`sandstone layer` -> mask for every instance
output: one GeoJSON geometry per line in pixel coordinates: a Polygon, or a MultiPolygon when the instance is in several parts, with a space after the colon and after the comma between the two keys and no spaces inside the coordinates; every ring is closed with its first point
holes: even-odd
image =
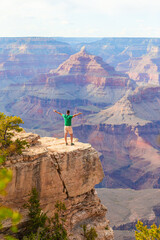
{"type": "Polygon", "coordinates": [[[48,213],[49,216],[53,216],[55,209],[55,204],[57,200],[64,202],[66,206],[67,210],[65,213],[67,220],[65,224],[69,235],[70,239],[83,240],[81,224],[86,224],[88,228],[94,226],[98,234],[98,239],[111,240],[113,239],[113,232],[109,225],[109,221],[105,218],[106,208],[101,203],[95,191],[94,186],[100,182],[101,182],[104,176],[102,167],[97,152],[88,144],[81,143],[75,139],[75,146],[65,146],[64,139],[48,138],[39,138],[39,135],[23,132],[15,136],[21,139],[25,139],[30,143],[30,147],[24,150],[22,156],[13,156],[7,160],[5,166],[12,169],[13,173],[13,178],[7,189],[8,194],[0,200],[3,205],[11,207],[19,211],[23,217],[22,221],[27,222],[26,212],[23,207],[24,203],[28,200],[32,187],[36,187],[40,195],[40,201],[43,211],[48,213]]]}
{"type": "Polygon", "coordinates": [[[103,182],[100,186],[106,187],[117,188],[121,187],[124,188],[143,189],[150,188],[160,188],[160,180],[159,176],[160,170],[160,143],[158,140],[160,133],[160,87],[139,87],[133,92],[127,94],[115,104],[112,107],[106,108],[98,113],[88,116],[88,123],[75,127],[74,130],[78,138],[82,141],[90,142],[98,151],[102,153],[101,159],[105,175],[103,182]]]}
{"type": "Polygon", "coordinates": [[[63,42],[57,41],[52,38],[38,38],[0,38],[1,51],[0,52],[0,83],[1,87],[5,87],[11,84],[20,84],[25,83],[34,77],[38,74],[47,72],[51,69],[59,67],[57,66],[68,58],[74,51],[69,44],[63,42]]]}
{"type": "Polygon", "coordinates": [[[33,78],[40,73],[45,73],[51,69],[55,69],[72,54],[79,51],[84,44],[86,48],[91,54],[99,56],[106,62],[112,66],[116,67],[118,66],[117,70],[120,69],[125,72],[130,72],[133,77],[136,77],[138,82],[147,82],[149,78],[155,82],[154,75],[156,79],[159,74],[159,55],[158,57],[160,40],[157,38],[85,38],[51,38],[30,37],[26,38],[0,38],[1,51],[0,52],[0,82],[1,86],[7,86],[13,83],[20,83],[25,82],[33,78]],[[149,54],[152,55],[151,61],[144,56],[149,54]]]}
{"type": "Polygon", "coordinates": [[[147,54],[140,57],[133,57],[128,60],[123,62],[123,63],[118,64],[117,69],[116,67],[117,70],[128,74],[130,78],[134,80],[139,84],[149,84],[160,85],[160,63],[159,65],[160,57],[160,51],[159,47],[153,46],[147,54]]]}
{"type": "Polygon", "coordinates": [[[58,109],[62,112],[66,112],[66,108],[72,109],[72,113],[78,110],[83,112],[84,115],[97,112],[103,108],[116,102],[123,96],[128,89],[135,88],[134,83],[125,75],[118,72],[112,67],[104,62],[100,57],[87,53],[83,47],[81,51],[73,55],[56,69],[44,74],[37,75],[37,77],[32,79],[29,83],[23,85],[8,87],[8,89],[2,91],[0,97],[0,108],[4,109],[4,101],[5,103],[5,109],[4,111],[10,114],[20,115],[25,123],[25,127],[35,129],[39,128],[43,131],[50,129],[56,130],[61,128],[60,117],[53,114],[53,109],[58,109]]]}

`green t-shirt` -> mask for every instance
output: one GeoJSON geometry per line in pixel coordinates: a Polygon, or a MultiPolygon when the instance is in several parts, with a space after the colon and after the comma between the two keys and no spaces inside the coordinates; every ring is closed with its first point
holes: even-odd
{"type": "Polygon", "coordinates": [[[64,125],[67,126],[71,126],[71,120],[73,116],[71,115],[64,114],[62,115],[64,119],[64,125]]]}

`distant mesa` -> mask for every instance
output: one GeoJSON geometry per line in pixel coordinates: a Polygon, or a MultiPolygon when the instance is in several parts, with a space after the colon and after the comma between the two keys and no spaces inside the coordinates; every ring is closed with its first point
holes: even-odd
{"type": "Polygon", "coordinates": [[[102,110],[97,114],[91,117],[90,121],[94,123],[95,122],[98,124],[107,124],[118,125],[125,124],[129,126],[143,126],[148,123],[150,123],[153,121],[159,121],[160,119],[160,87],[156,86],[155,87],[151,87],[147,86],[149,87],[140,87],[136,88],[133,92],[129,93],[127,93],[118,101],[112,106],[108,108],[102,110]]]}
{"type": "Polygon", "coordinates": [[[39,77],[38,81],[49,84],[59,84],[63,82],[66,83],[73,83],[79,85],[93,84],[97,86],[119,86],[123,87],[127,86],[128,80],[129,82],[129,77],[125,74],[120,73],[116,71],[113,67],[103,61],[102,58],[88,53],[85,48],[85,46],[83,46],[79,52],[73,55],[72,55],[65,61],[55,70],[51,70],[49,74],[43,75],[43,78],[39,77]]]}
{"type": "Polygon", "coordinates": [[[152,46],[149,50],[148,48],[148,53],[139,57],[132,57],[128,60],[118,64],[116,68],[117,70],[128,74],[130,78],[134,80],[140,85],[152,84],[156,85],[160,85],[160,48],[155,46],[152,46]]]}

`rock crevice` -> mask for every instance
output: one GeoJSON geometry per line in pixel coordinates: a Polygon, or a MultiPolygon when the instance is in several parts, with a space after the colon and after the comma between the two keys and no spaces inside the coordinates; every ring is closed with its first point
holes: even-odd
{"type": "Polygon", "coordinates": [[[51,156],[52,158],[55,162],[53,163],[56,169],[60,179],[63,185],[63,192],[65,192],[67,196],[68,199],[69,197],[69,196],[67,188],[61,174],[61,171],[60,166],[55,156],[51,156]]]}

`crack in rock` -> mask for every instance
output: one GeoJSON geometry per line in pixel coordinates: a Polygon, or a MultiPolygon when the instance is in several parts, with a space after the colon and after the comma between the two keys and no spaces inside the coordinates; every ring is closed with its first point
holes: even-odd
{"type": "Polygon", "coordinates": [[[56,169],[60,179],[63,185],[63,192],[65,192],[67,196],[67,198],[69,198],[69,194],[66,186],[61,174],[61,171],[60,166],[57,160],[54,155],[51,155],[51,158],[56,162],[52,162],[54,165],[56,169]]]}

